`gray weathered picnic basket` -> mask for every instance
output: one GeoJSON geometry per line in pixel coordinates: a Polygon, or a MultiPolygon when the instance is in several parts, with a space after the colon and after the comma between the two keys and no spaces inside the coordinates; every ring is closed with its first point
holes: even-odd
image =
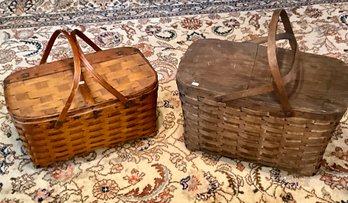
{"type": "Polygon", "coordinates": [[[193,43],[188,49],[180,63],[177,75],[177,83],[184,114],[184,136],[186,146],[192,150],[202,150],[214,152],[230,157],[246,160],[282,169],[304,175],[313,175],[318,171],[325,150],[334,130],[345,112],[348,96],[348,68],[342,61],[324,56],[299,52],[297,43],[285,10],[276,10],[273,15],[269,27],[268,38],[260,38],[251,42],[234,42],[212,39],[199,40],[193,43]],[[292,50],[276,48],[277,39],[289,39],[292,50]],[[281,34],[275,34],[280,16],[286,32],[281,34]],[[267,47],[259,45],[268,40],[267,47]]]}

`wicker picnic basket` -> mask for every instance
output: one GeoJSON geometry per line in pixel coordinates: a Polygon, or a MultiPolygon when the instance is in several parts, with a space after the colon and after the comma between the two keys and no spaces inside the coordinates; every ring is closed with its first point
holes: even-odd
{"type": "Polygon", "coordinates": [[[52,36],[48,43],[42,59],[40,65],[15,72],[7,77],[4,81],[4,88],[7,107],[16,128],[28,151],[35,166],[47,166],[54,162],[68,159],[74,156],[86,153],[99,148],[133,139],[154,135],[156,130],[156,109],[158,80],[154,70],[138,49],[128,47],[116,48],[103,51],[86,36],[81,31],[75,30],[70,33],[58,29],[52,36]],[[49,63],[45,63],[54,43],[59,34],[64,34],[68,40],[73,52],[73,59],[66,59],[49,63]],[[84,55],[75,36],[80,37],[97,52],[84,55]]]}
{"type": "Polygon", "coordinates": [[[260,38],[250,42],[233,42],[214,39],[197,40],[188,49],[180,63],[177,75],[177,82],[184,115],[184,138],[186,146],[192,150],[201,150],[213,152],[226,156],[254,162],[282,169],[304,175],[313,175],[318,171],[325,150],[333,132],[346,110],[348,98],[348,68],[342,61],[329,57],[299,52],[297,43],[285,10],[276,10],[273,15],[269,27],[268,38],[260,38]],[[275,47],[277,39],[289,39],[292,50],[275,47]],[[285,33],[275,34],[280,16],[285,27],[285,33]],[[260,44],[267,41],[267,47],[260,44]]]}

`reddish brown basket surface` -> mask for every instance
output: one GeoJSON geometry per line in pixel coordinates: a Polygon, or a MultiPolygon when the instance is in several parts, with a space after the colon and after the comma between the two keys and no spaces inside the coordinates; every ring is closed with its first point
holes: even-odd
{"type": "Polygon", "coordinates": [[[13,73],[5,79],[5,96],[8,110],[22,139],[35,165],[40,166],[46,166],[54,162],[67,159],[79,154],[83,154],[98,148],[133,139],[154,135],[156,130],[157,76],[154,70],[138,49],[125,47],[111,49],[103,51],[82,33],[76,30],[70,34],[64,31],[58,30],[52,36],[48,44],[40,65],[13,73]],[[67,37],[74,53],[74,59],[67,59],[50,63],[45,62],[56,37],[62,33],[67,37]],[[98,52],[84,55],[79,47],[76,38],[77,34],[98,52]]]}
{"type": "Polygon", "coordinates": [[[276,10],[273,15],[270,25],[268,38],[260,38],[253,41],[241,43],[210,39],[196,41],[189,47],[180,64],[177,75],[177,83],[183,107],[184,117],[184,131],[185,145],[192,150],[204,150],[218,153],[227,156],[247,160],[282,169],[304,175],[312,175],[318,171],[325,150],[334,130],[345,112],[348,96],[348,68],[343,62],[336,59],[323,56],[299,52],[295,38],[288,18],[284,10],[276,10]],[[276,48],[275,39],[289,39],[292,50],[276,48]],[[277,25],[280,15],[286,32],[276,36],[277,25]],[[259,45],[268,39],[267,47],[259,45]]]}

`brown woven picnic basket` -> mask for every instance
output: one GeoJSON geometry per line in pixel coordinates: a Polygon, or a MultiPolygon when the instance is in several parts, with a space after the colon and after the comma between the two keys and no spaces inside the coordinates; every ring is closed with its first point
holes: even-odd
{"type": "Polygon", "coordinates": [[[47,166],[56,161],[65,160],[74,156],[86,153],[99,148],[133,139],[154,135],[156,131],[156,109],[158,80],[154,70],[138,49],[127,47],[116,48],[103,51],[86,36],[81,31],[75,30],[70,33],[58,29],[52,36],[48,43],[42,59],[40,65],[30,68],[17,71],[8,76],[4,81],[4,89],[7,107],[15,126],[29,153],[33,162],[37,166],[47,166]],[[73,58],[47,63],[46,61],[55,40],[62,33],[68,40],[73,52],[73,58]],[[97,52],[84,55],[76,37],[80,37],[97,52]]]}
{"type": "Polygon", "coordinates": [[[259,38],[251,42],[235,42],[212,39],[198,40],[191,45],[180,62],[176,78],[184,115],[184,138],[186,146],[192,150],[201,150],[213,152],[230,157],[246,160],[282,169],[304,175],[312,175],[316,173],[320,166],[324,152],[335,129],[346,110],[348,98],[348,67],[340,60],[324,56],[300,52],[286,12],[282,10],[276,10],[273,15],[269,27],[268,38],[259,38]],[[292,50],[275,47],[277,39],[288,39],[292,50]],[[284,24],[285,33],[276,35],[279,16],[284,24]],[[267,41],[267,47],[260,44],[267,41]]]}

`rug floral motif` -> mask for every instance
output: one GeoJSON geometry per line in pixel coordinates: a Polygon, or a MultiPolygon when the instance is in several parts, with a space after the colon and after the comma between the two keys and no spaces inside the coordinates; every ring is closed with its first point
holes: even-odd
{"type": "MultiPolygon", "coordinates": [[[[175,80],[176,71],[181,58],[191,43],[199,39],[215,38],[233,41],[244,41],[266,35],[272,10],[263,11],[248,11],[219,14],[207,14],[120,21],[116,23],[109,22],[84,25],[76,25],[20,29],[7,29],[0,32],[0,76],[2,80],[13,71],[32,66],[37,65],[49,38],[53,31],[60,28],[69,30],[78,28],[104,49],[120,46],[133,46],[140,49],[156,70],[160,81],[158,101],[158,132],[155,137],[132,141],[109,148],[104,148],[80,157],[56,164],[48,168],[35,168],[22,145],[6,110],[2,87],[0,94],[0,128],[1,132],[0,147],[0,203],[55,202],[90,202],[94,203],[111,202],[125,203],[130,202],[164,203],[175,202],[216,202],[305,203],[348,203],[348,116],[345,116],[333,136],[324,156],[324,161],[318,174],[312,177],[303,177],[289,174],[281,170],[203,152],[192,152],[186,149],[183,138],[183,116],[175,80]]],[[[348,39],[347,10],[347,3],[306,6],[288,10],[301,51],[325,55],[338,58],[348,63],[347,43],[348,39]]],[[[60,37],[49,60],[58,60],[72,55],[65,39],[60,37]]],[[[85,53],[93,51],[82,42],[85,53]]]]}
{"type": "Polygon", "coordinates": [[[26,28],[33,27],[50,26],[68,24],[94,23],[101,22],[108,22],[120,20],[140,19],[166,17],[184,15],[244,11],[260,9],[281,8],[289,8],[324,3],[328,3],[347,2],[347,0],[253,0],[7,0],[5,1],[0,1],[0,29],[26,28]]]}

